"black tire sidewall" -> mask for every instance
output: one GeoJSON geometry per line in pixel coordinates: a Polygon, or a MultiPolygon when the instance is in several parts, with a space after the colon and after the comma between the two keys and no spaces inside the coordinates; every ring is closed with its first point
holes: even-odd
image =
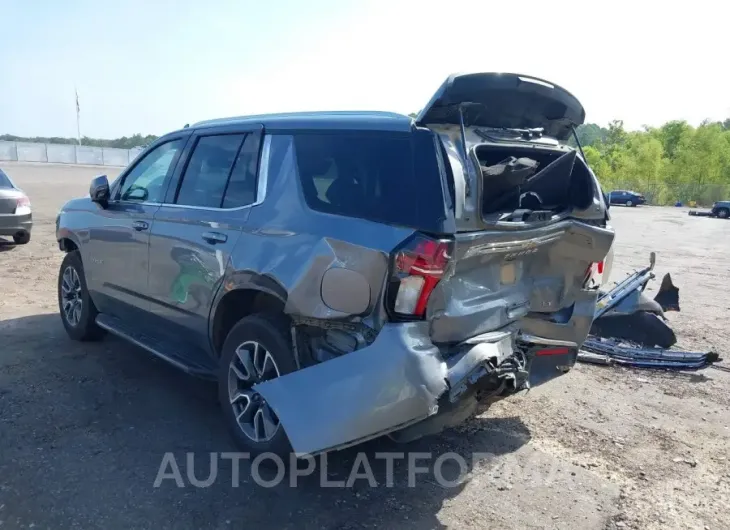
{"type": "Polygon", "coordinates": [[[219,388],[219,398],[225,422],[238,447],[252,455],[264,453],[273,453],[285,458],[293,451],[282,425],[272,439],[266,442],[257,443],[249,439],[241,430],[236,421],[233,409],[230,404],[228,393],[228,372],[230,363],[235,353],[236,348],[245,341],[255,341],[262,345],[273,357],[282,376],[295,371],[296,367],[287,322],[281,315],[256,314],[243,318],[232,328],[223,344],[218,378],[219,388]]]}
{"type": "Polygon", "coordinates": [[[31,236],[29,232],[25,232],[21,237],[15,236],[13,236],[13,240],[16,245],[22,245],[26,244],[30,242],[31,236]]]}
{"type": "Polygon", "coordinates": [[[78,251],[73,251],[66,254],[59,270],[57,286],[57,293],[60,316],[65,329],[70,337],[76,340],[92,340],[100,337],[103,333],[101,329],[96,324],[95,320],[98,313],[90,297],[87,286],[82,262],[78,251]],[[69,324],[63,311],[63,306],[61,288],[64,272],[69,266],[74,268],[79,277],[82,290],[81,296],[82,302],[82,308],[80,322],[75,326],[69,324]]]}

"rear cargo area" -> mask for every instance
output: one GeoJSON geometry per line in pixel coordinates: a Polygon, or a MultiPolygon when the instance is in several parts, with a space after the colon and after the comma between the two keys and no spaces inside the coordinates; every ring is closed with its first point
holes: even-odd
{"type": "Polygon", "coordinates": [[[585,209],[591,205],[595,193],[592,175],[585,163],[573,149],[551,149],[529,146],[502,146],[491,144],[482,144],[474,147],[472,152],[478,163],[482,187],[482,216],[487,221],[513,221],[522,222],[548,220],[551,215],[571,209],[585,209]]]}

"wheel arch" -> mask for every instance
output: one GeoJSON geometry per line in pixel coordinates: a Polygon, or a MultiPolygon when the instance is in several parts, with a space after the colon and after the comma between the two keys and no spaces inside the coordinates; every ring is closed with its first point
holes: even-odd
{"type": "Polygon", "coordinates": [[[284,313],[287,297],[286,290],[272,278],[260,275],[252,275],[244,281],[229,280],[225,282],[214,302],[209,319],[209,336],[212,352],[219,358],[224,341],[230,330],[240,319],[252,314],[263,312],[284,313]]]}
{"type": "Polygon", "coordinates": [[[80,250],[81,246],[80,242],[76,235],[72,232],[68,230],[64,229],[59,229],[57,233],[57,239],[60,250],[64,252],[71,252],[76,250],[80,250]]]}

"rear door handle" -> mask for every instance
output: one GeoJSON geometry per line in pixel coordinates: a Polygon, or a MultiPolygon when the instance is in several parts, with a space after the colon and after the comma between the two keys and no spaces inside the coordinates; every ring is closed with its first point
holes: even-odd
{"type": "Polygon", "coordinates": [[[215,232],[206,232],[202,234],[202,238],[207,242],[211,244],[221,243],[225,243],[227,240],[227,235],[221,233],[215,232]]]}
{"type": "Polygon", "coordinates": [[[147,230],[149,226],[147,222],[141,221],[134,221],[132,225],[134,229],[138,231],[142,231],[147,230]]]}

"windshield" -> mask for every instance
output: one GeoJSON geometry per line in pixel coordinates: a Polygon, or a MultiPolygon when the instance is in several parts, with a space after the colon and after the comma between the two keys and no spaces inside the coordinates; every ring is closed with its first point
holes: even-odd
{"type": "Polygon", "coordinates": [[[11,188],[10,189],[14,188],[14,186],[7,175],[0,169],[0,188],[5,189],[11,188]]]}

